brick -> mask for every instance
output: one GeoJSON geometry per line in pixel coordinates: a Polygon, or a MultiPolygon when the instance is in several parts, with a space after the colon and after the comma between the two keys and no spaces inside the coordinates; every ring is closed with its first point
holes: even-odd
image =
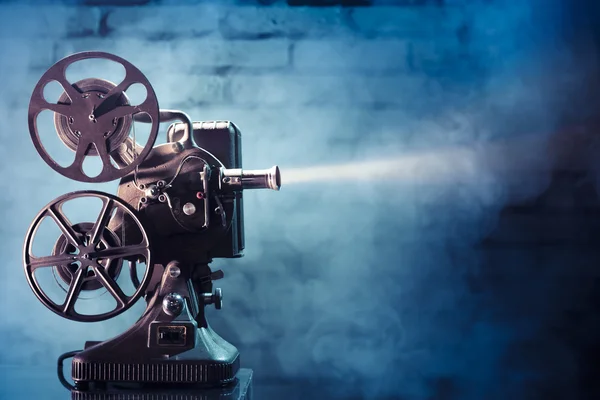
{"type": "Polygon", "coordinates": [[[374,106],[396,106],[410,108],[421,103],[430,102],[439,92],[434,85],[430,85],[425,77],[414,77],[403,75],[391,77],[351,76],[346,75],[336,76],[316,76],[278,75],[271,74],[264,76],[230,76],[232,101],[237,104],[295,106],[299,105],[312,106],[344,106],[351,105],[374,106]]]}
{"type": "Polygon", "coordinates": [[[212,104],[210,103],[223,104],[226,100],[226,94],[228,90],[228,78],[213,75],[199,76],[191,76],[187,74],[173,73],[163,74],[159,77],[151,72],[148,76],[158,98],[161,108],[170,108],[177,107],[185,109],[189,108],[193,104],[212,104]]]}
{"type": "Polygon", "coordinates": [[[109,35],[116,37],[141,37],[157,39],[171,39],[176,37],[197,36],[204,36],[217,32],[219,17],[219,8],[214,6],[197,4],[192,6],[152,6],[115,8],[110,11],[106,21],[109,35]]]}
{"type": "Polygon", "coordinates": [[[176,63],[185,63],[186,58],[191,58],[191,62],[192,66],[225,67],[273,68],[286,67],[289,63],[288,51],[289,45],[289,41],[282,39],[276,39],[257,41],[247,41],[243,40],[235,41],[212,40],[208,39],[206,40],[190,40],[178,41],[173,45],[174,49],[177,53],[176,63]]]}
{"type": "Polygon", "coordinates": [[[73,36],[85,36],[94,34],[97,30],[100,18],[100,13],[98,9],[87,7],[38,6],[18,5],[6,5],[0,7],[0,38],[13,38],[17,32],[20,38],[42,37],[47,38],[61,38],[73,36]]]}
{"type": "Polygon", "coordinates": [[[231,7],[223,10],[224,14],[219,28],[224,37],[236,39],[243,38],[285,37],[298,38],[310,37],[317,38],[322,37],[345,36],[351,33],[350,29],[345,22],[346,12],[340,8],[324,8],[300,7],[296,8],[284,7],[231,7]]]}
{"type": "Polygon", "coordinates": [[[445,6],[445,7],[425,6],[421,7],[368,7],[355,9],[351,17],[356,29],[363,34],[376,37],[387,36],[393,36],[421,38],[426,37],[438,37],[442,35],[453,35],[463,25],[465,20],[464,9],[460,7],[445,6]]]}
{"type": "Polygon", "coordinates": [[[16,70],[26,70],[42,68],[47,69],[55,62],[54,49],[56,42],[52,40],[36,39],[17,37],[19,38],[4,38],[3,36],[0,40],[0,59],[2,63],[2,71],[10,73],[16,70]]]}
{"type": "Polygon", "coordinates": [[[240,41],[228,42],[216,39],[191,39],[171,41],[154,41],[132,38],[116,39],[112,38],[90,38],[74,40],[60,43],[57,54],[67,55],[77,51],[92,50],[98,50],[110,52],[120,56],[132,63],[147,74],[158,74],[165,71],[174,72],[180,71],[191,72],[196,68],[211,67],[242,67],[258,68],[283,67],[288,65],[288,44],[286,40],[246,41],[240,41]]]}
{"type": "Polygon", "coordinates": [[[345,40],[334,40],[330,41],[318,40],[303,40],[295,43],[293,54],[293,66],[299,70],[305,69],[321,71],[336,70],[361,70],[381,72],[388,71],[406,71],[409,67],[408,63],[409,45],[407,41],[390,39],[376,41],[360,40],[353,41],[345,40]]]}

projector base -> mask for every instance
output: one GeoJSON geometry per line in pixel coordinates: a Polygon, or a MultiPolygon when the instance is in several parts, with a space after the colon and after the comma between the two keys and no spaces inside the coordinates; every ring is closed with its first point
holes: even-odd
{"type": "Polygon", "coordinates": [[[194,283],[191,278],[191,268],[180,268],[174,263],[162,273],[162,282],[149,300],[146,312],[130,329],[115,338],[102,342],[87,342],[84,350],[74,356],[72,362],[72,379],[80,390],[99,388],[104,389],[108,384],[131,385],[188,385],[220,387],[233,381],[240,366],[238,350],[212,330],[205,318],[204,304],[198,304],[198,297],[193,289],[194,283]],[[169,314],[171,305],[170,299],[179,307],[176,312],[169,314]]]}
{"type": "Polygon", "coordinates": [[[252,400],[252,392],[253,370],[244,368],[239,370],[235,379],[229,384],[225,386],[217,388],[199,388],[186,385],[180,385],[167,387],[128,389],[122,385],[110,384],[103,390],[82,391],[77,388],[71,391],[71,400],[108,400],[125,399],[148,400],[164,399],[175,400],[252,400]]]}

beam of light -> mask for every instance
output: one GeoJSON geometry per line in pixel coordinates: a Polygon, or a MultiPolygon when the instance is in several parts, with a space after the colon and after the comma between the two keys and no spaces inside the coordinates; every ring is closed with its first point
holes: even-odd
{"type": "MultiPolygon", "coordinates": [[[[485,143],[469,146],[459,146],[420,152],[406,152],[378,159],[305,167],[282,168],[282,185],[325,182],[331,184],[352,181],[411,183],[424,183],[428,184],[470,182],[481,178],[485,172],[497,174],[512,175],[526,173],[545,172],[561,163],[561,169],[569,169],[574,167],[572,158],[573,146],[586,146],[587,135],[569,133],[568,140],[570,144],[565,143],[564,131],[553,136],[555,140],[549,139],[549,135],[529,135],[510,140],[485,143]],[[547,161],[550,157],[555,160],[553,165],[547,161]]],[[[583,160],[575,160],[576,163],[583,160]]]]}
{"type": "Polygon", "coordinates": [[[303,168],[293,168],[285,169],[282,173],[282,185],[313,182],[325,182],[332,183],[351,180],[356,181],[384,181],[388,180],[403,181],[426,180],[430,182],[453,180],[472,175],[474,167],[473,160],[473,152],[466,149],[454,149],[445,153],[439,152],[416,154],[400,154],[396,156],[378,160],[359,161],[339,164],[318,166],[303,168]]]}

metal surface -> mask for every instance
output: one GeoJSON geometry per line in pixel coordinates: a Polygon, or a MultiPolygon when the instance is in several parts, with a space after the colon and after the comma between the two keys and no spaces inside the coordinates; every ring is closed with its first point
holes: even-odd
{"type": "MultiPolygon", "coordinates": [[[[75,256],[77,252],[77,248],[69,242],[65,235],[61,235],[55,245],[52,252],[52,256],[69,255],[75,256]]],[[[123,264],[123,260],[119,258],[97,260],[98,262],[107,272],[110,278],[114,280],[119,276],[123,264]]],[[[99,250],[120,247],[120,241],[117,235],[108,228],[104,228],[98,244],[99,250]]],[[[77,273],[78,265],[73,262],[71,264],[59,265],[55,267],[57,274],[63,282],[69,285],[73,282],[73,278],[77,273]]],[[[99,289],[103,287],[102,283],[97,279],[92,271],[88,270],[88,273],[84,275],[84,280],[80,290],[89,291],[99,289]]],[[[79,240],[83,242],[87,239],[85,235],[93,230],[93,223],[86,222],[76,224],[72,227],[79,240]]]]}
{"type": "Polygon", "coordinates": [[[90,346],[73,358],[72,378],[80,388],[93,388],[97,383],[114,382],[123,382],[173,384],[191,383],[214,386],[232,382],[239,368],[239,354],[236,348],[218,336],[210,327],[204,315],[204,307],[198,302],[193,282],[196,268],[173,261],[167,268],[162,268],[158,289],[151,295],[146,313],[132,327],[122,334],[110,340],[90,346]],[[186,300],[180,313],[176,314],[165,313],[163,305],[166,297],[171,297],[171,293],[177,293],[186,300]],[[171,266],[176,266],[181,272],[175,276],[171,272],[171,266]]]}
{"type": "Polygon", "coordinates": [[[235,379],[231,384],[221,387],[208,389],[204,388],[191,388],[187,387],[164,389],[140,389],[110,386],[106,390],[98,391],[87,391],[71,390],[71,400],[253,400],[253,371],[249,369],[240,369],[235,379]]]}
{"type": "Polygon", "coordinates": [[[23,251],[23,259],[26,278],[34,293],[45,306],[57,314],[69,319],[85,322],[93,322],[105,320],[120,314],[128,309],[142,296],[151,276],[152,264],[150,256],[150,240],[140,221],[131,208],[115,196],[95,191],[81,191],[66,194],[46,205],[35,218],[27,233],[23,251]],[[135,293],[129,297],[125,295],[107,268],[113,259],[125,259],[132,257],[136,258],[143,257],[147,264],[145,275],[135,293]],[[86,284],[91,285],[89,271],[93,272],[93,278],[113,296],[117,303],[116,308],[109,312],[92,315],[83,315],[75,311],[75,304],[86,284]],[[40,268],[66,268],[74,262],[80,263],[78,267],[70,272],[69,286],[64,303],[60,304],[55,303],[41,287],[36,278],[35,271],[40,268]],[[51,218],[62,232],[61,236],[69,245],[77,250],[77,253],[67,251],[66,246],[59,254],[37,257],[33,255],[33,244],[36,233],[45,218],[51,218]],[[111,214],[115,209],[129,217],[139,231],[141,241],[132,245],[124,245],[120,243],[112,248],[107,240],[102,242],[111,214]],[[101,213],[93,224],[72,224],[65,215],[62,208],[65,203],[72,200],[87,197],[93,197],[101,200],[103,205],[101,213]],[[87,226],[83,234],[77,233],[87,226]]]}
{"type": "MultiPolygon", "coordinates": [[[[162,303],[163,311],[167,314],[172,316],[176,316],[180,314],[183,310],[184,306],[184,298],[178,293],[168,293],[163,299],[162,303]]],[[[177,275],[170,274],[170,276],[175,276],[177,275]]]]}
{"type": "Polygon", "coordinates": [[[142,296],[148,304],[145,312],[133,326],[119,336],[103,342],[87,342],[83,351],[66,353],[73,357],[72,376],[77,385],[77,396],[94,393],[103,396],[112,384],[160,385],[172,388],[181,384],[200,384],[205,388],[234,383],[240,366],[239,350],[213,331],[206,320],[205,307],[209,305],[222,309],[223,295],[220,288],[213,288],[213,281],[223,278],[223,271],[212,271],[208,264],[215,258],[236,258],[242,256],[244,247],[243,190],[263,188],[279,190],[281,184],[279,167],[263,170],[243,170],[241,158],[241,132],[229,121],[193,122],[183,111],[159,109],[153,90],[142,73],[123,59],[106,53],[88,52],[73,55],[58,62],[43,75],[33,93],[29,111],[30,134],[40,155],[53,169],[70,178],[86,182],[100,182],[121,178],[116,196],[92,191],[70,193],[60,197],[46,206],[35,218],[27,234],[24,250],[24,262],[27,279],[36,296],[52,311],[66,318],[87,322],[103,320],[123,312],[142,296]],[[65,79],[65,70],[71,63],[88,58],[104,58],[121,63],[127,72],[124,81],[117,85],[93,77],[72,85],[65,79]],[[47,155],[38,135],[36,117],[43,109],[54,110],[56,130],[63,143],[76,154],[74,163],[67,168],[60,167],[47,155]],[[115,310],[95,315],[76,314],[73,306],[82,291],[105,288],[118,303],[115,310]],[[85,221],[72,224],[62,211],[62,203],[84,196],[102,199],[102,211],[95,222],[85,221]],[[63,234],[52,240],[54,247],[50,256],[35,258],[30,250],[41,221],[47,217],[53,218],[63,234]],[[65,303],[53,303],[35,280],[34,270],[43,267],[54,268],[57,282],[68,286],[65,303]],[[132,121],[152,123],[150,139],[144,148],[127,135],[132,121]],[[124,92],[132,83],[143,83],[149,96],[140,106],[130,106],[124,92]],[[81,166],[84,158],[98,154],[104,164],[101,174],[94,178],[84,175],[81,166]],[[54,105],[43,99],[43,87],[53,79],[61,84],[65,92],[54,105]],[[126,297],[116,282],[126,261],[136,294],[126,297]],[[179,120],[167,129],[168,143],[154,147],[159,122],[179,120]],[[144,276],[138,277],[136,265],[140,260],[147,263],[144,276]]]}
{"type": "Polygon", "coordinates": [[[29,105],[28,118],[30,134],[36,149],[44,161],[53,169],[68,178],[83,182],[106,182],[121,178],[134,170],[145,158],[151,150],[155,142],[159,126],[159,112],[158,101],[152,87],[146,77],[134,66],[122,58],[108,53],[98,52],[83,52],[71,55],[57,62],[43,75],[34,89],[29,105]],[[139,155],[129,165],[119,168],[112,163],[110,154],[111,150],[109,137],[115,129],[114,122],[126,125],[131,116],[140,113],[145,113],[152,122],[148,141],[139,155]],[[101,90],[91,90],[87,85],[92,82],[85,79],[87,90],[67,81],[66,70],[70,65],[78,61],[95,58],[108,59],[121,64],[125,69],[126,74],[123,81],[103,94],[101,90]],[[37,123],[37,118],[42,110],[50,110],[68,120],[68,129],[75,133],[70,138],[76,141],[75,158],[72,164],[65,167],[56,162],[45,149],[40,138],[37,123]],[[146,100],[137,106],[124,105],[123,94],[134,83],[142,84],[147,92],[146,100]],[[46,100],[43,93],[45,86],[52,81],[59,82],[71,103],[66,104],[60,100],[56,103],[51,103],[46,100]],[[94,156],[91,149],[95,149],[102,162],[102,171],[95,177],[88,176],[83,170],[83,164],[86,156],[94,156]]]}
{"type": "Polygon", "coordinates": [[[269,189],[278,191],[281,186],[281,177],[279,168],[274,166],[269,169],[259,170],[225,169],[221,170],[221,182],[224,188],[255,189],[269,189]]]}

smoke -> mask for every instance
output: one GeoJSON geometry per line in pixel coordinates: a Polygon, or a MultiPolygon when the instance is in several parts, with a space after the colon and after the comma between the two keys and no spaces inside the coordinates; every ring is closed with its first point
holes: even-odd
{"type": "MultiPolygon", "coordinates": [[[[164,56],[150,44],[135,50],[119,37],[106,42],[104,50],[140,60],[136,64],[155,86],[162,108],[181,107],[195,119],[228,119],[239,125],[243,134],[244,167],[253,169],[278,164],[282,172],[282,192],[245,191],[246,257],[238,260],[217,260],[213,266],[225,269],[225,279],[216,283],[225,293],[224,310],[208,315],[216,331],[240,348],[243,365],[254,368],[257,380],[282,379],[334,382],[330,395],[432,399],[521,398],[528,373],[538,373],[532,366],[518,377],[506,368],[505,354],[540,322],[523,326],[496,319],[494,294],[473,287],[472,280],[486,275],[482,255],[473,248],[495,228],[502,206],[538,196],[549,184],[551,168],[558,162],[552,135],[579,117],[576,94],[586,84],[559,33],[553,4],[531,0],[490,5],[474,3],[463,7],[462,44],[440,35],[427,43],[413,43],[413,59],[395,53],[388,40],[377,41],[377,60],[364,60],[359,52],[344,51],[356,45],[353,35],[334,42],[323,37],[299,62],[326,67],[328,62],[345,68],[327,77],[301,69],[288,74],[265,73],[248,83],[234,74],[230,75],[240,93],[256,90],[254,101],[246,107],[235,100],[202,108],[192,101],[182,104],[178,89],[167,84],[165,64],[156,73],[154,62],[164,56]],[[357,72],[366,61],[397,71],[368,76],[357,72]],[[350,87],[363,99],[387,93],[385,104],[352,102],[350,87]]],[[[21,247],[26,228],[37,211],[50,200],[68,191],[92,188],[114,193],[116,184],[89,185],[72,182],[51,171],[36,154],[26,132],[27,98],[41,71],[29,69],[36,59],[34,49],[7,45],[1,49],[0,73],[6,83],[0,105],[4,146],[0,147],[3,177],[11,177],[3,202],[3,252],[7,274],[1,285],[4,301],[0,331],[17,335],[19,346],[0,350],[0,362],[32,363],[81,346],[85,340],[102,340],[126,330],[142,312],[143,304],[106,323],[82,324],[64,320],[45,309],[30,292],[21,270],[21,247]]],[[[182,75],[178,85],[192,85],[208,79],[201,75],[182,75]]],[[[212,50],[226,53],[228,44],[224,42],[212,50]]]]}

